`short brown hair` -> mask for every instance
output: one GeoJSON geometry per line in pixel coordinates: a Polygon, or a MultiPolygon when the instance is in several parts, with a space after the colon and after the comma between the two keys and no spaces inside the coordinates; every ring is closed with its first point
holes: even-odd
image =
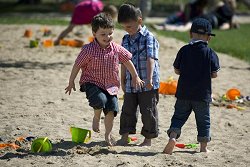
{"type": "Polygon", "coordinates": [[[139,19],[137,18],[142,18],[142,14],[139,8],[136,8],[133,4],[127,3],[122,5],[121,5],[119,9],[118,16],[118,23],[122,23],[127,22],[131,20],[137,21],[139,19]]]}
{"type": "Polygon", "coordinates": [[[104,13],[101,13],[97,15],[92,19],[91,27],[92,25],[92,30],[93,32],[97,32],[99,28],[105,28],[103,29],[110,28],[114,28],[114,24],[112,19],[111,16],[104,13]]]}
{"type": "Polygon", "coordinates": [[[110,14],[113,20],[114,19],[116,18],[118,13],[117,8],[113,5],[105,5],[102,12],[108,14],[110,14]]]}

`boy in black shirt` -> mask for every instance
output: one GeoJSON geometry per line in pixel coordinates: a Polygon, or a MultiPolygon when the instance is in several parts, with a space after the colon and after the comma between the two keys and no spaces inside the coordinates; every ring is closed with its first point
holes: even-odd
{"type": "Polygon", "coordinates": [[[211,101],[211,78],[216,78],[218,72],[220,68],[218,58],[216,54],[212,49],[208,47],[208,42],[214,34],[211,33],[212,27],[209,21],[202,18],[198,18],[193,21],[190,33],[191,40],[190,43],[182,47],[179,51],[173,65],[174,65],[175,73],[180,75],[178,82],[177,90],[176,94],[177,100],[175,106],[175,111],[173,116],[171,120],[171,124],[169,129],[167,132],[169,136],[169,141],[166,146],[163,152],[167,154],[172,154],[176,141],[180,137],[182,125],[184,125],[192,111],[193,110],[195,114],[196,121],[198,134],[197,137],[198,142],[200,142],[200,152],[208,152],[207,147],[207,143],[211,140],[210,133],[210,113],[209,104],[211,101]]]}

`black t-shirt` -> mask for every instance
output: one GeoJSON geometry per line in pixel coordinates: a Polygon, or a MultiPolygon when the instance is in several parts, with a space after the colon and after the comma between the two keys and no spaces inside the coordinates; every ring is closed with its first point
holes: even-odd
{"type": "Polygon", "coordinates": [[[209,49],[207,42],[201,41],[197,41],[186,45],[181,48],[178,53],[174,62],[174,68],[180,71],[180,76],[178,82],[177,88],[176,97],[180,99],[211,102],[211,73],[216,72],[220,69],[218,56],[216,54],[210,47],[209,49]]]}

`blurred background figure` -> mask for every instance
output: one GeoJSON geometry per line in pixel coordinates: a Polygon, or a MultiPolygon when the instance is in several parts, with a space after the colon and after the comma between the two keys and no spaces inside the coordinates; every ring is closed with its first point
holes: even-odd
{"type": "Polygon", "coordinates": [[[210,24],[211,22],[213,28],[222,29],[238,28],[240,26],[235,22],[233,22],[233,18],[235,14],[235,10],[237,6],[236,1],[237,0],[223,0],[218,3],[214,10],[202,16],[203,17],[210,21],[210,24]]]}
{"type": "Polygon", "coordinates": [[[144,21],[146,18],[147,17],[148,17],[152,8],[152,0],[139,0],[139,7],[142,13],[142,17],[144,21]]]}
{"type": "Polygon", "coordinates": [[[208,2],[208,0],[193,0],[186,4],[185,3],[184,10],[182,11],[180,11],[174,14],[167,18],[165,24],[175,24],[179,25],[181,24],[185,24],[190,21],[192,21],[195,17],[202,16],[200,15],[204,14],[204,10],[208,2]]]}
{"type": "MultiPolygon", "coordinates": [[[[210,11],[206,13],[204,11],[205,6],[206,6],[208,1],[206,0],[199,0],[201,6],[194,11],[186,12],[190,14],[189,17],[183,17],[186,16],[183,11],[179,14],[174,16],[169,17],[164,24],[157,25],[153,25],[153,28],[160,30],[162,30],[177,31],[182,32],[190,30],[192,22],[193,19],[197,17],[202,17],[210,21],[211,24],[214,29],[220,29],[224,30],[232,28],[238,28],[239,24],[233,21],[233,18],[235,14],[235,10],[237,6],[236,4],[236,0],[226,0],[218,1],[218,2],[215,0],[212,2],[217,3],[215,6],[210,6],[211,11],[210,11]]],[[[186,4],[190,6],[191,6],[192,2],[191,4],[186,4]]],[[[189,9],[195,9],[190,7],[189,7],[189,9]]],[[[194,2],[198,3],[198,0],[194,2]]],[[[215,4],[211,4],[209,5],[213,5],[215,4]]]]}
{"type": "Polygon", "coordinates": [[[85,0],[80,2],[76,5],[71,18],[71,21],[67,28],[61,32],[57,39],[55,40],[54,44],[57,45],[59,44],[60,40],[67,36],[72,30],[73,32],[74,27],[78,25],[86,25],[91,23],[93,17],[101,12],[103,12],[111,15],[113,19],[115,19],[117,15],[117,9],[116,7],[112,5],[108,5],[104,6],[102,1],[98,0],[85,0]]]}

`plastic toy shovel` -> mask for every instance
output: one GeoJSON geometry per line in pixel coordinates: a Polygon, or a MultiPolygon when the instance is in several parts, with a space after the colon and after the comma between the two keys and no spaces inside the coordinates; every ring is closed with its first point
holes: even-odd
{"type": "Polygon", "coordinates": [[[175,146],[179,148],[197,148],[197,144],[187,144],[177,143],[175,146]]]}

